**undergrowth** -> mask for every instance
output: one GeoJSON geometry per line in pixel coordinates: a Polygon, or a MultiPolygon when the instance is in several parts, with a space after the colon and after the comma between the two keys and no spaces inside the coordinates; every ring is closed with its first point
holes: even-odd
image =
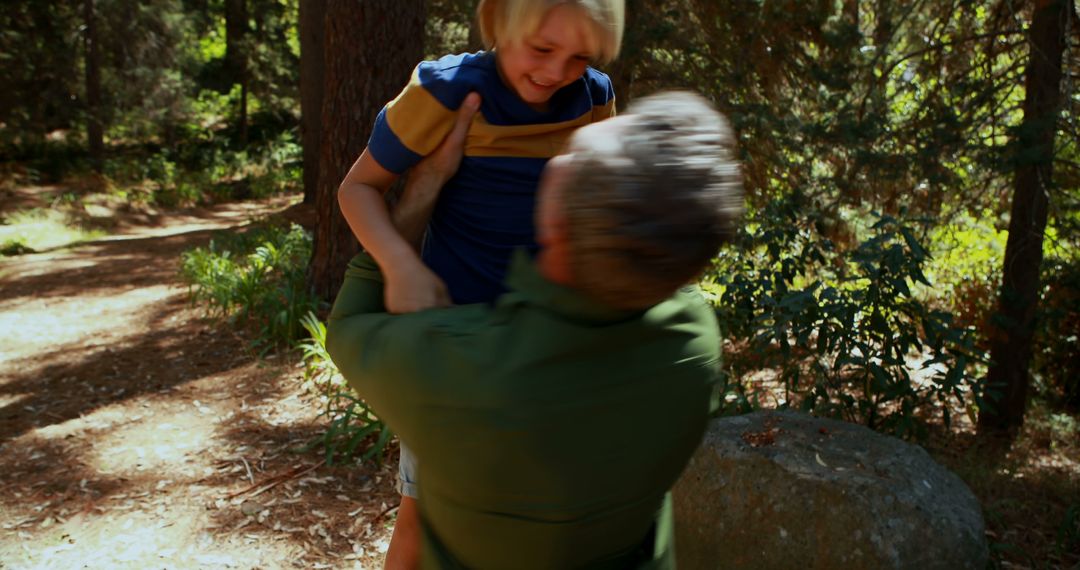
{"type": "Polygon", "coordinates": [[[259,224],[243,233],[221,233],[206,246],[187,251],[182,256],[181,276],[188,284],[192,301],[205,307],[207,316],[255,333],[254,345],[264,353],[273,349],[298,349],[303,363],[305,387],[318,396],[323,406],[320,416],[327,422],[326,431],[305,449],[323,448],[328,463],[343,462],[355,458],[362,460],[380,460],[392,434],[361,398],[357,397],[338,372],[325,349],[326,327],[316,316],[321,302],[308,288],[306,282],[306,267],[311,254],[312,238],[298,225],[259,224]]]}
{"type": "Polygon", "coordinates": [[[188,285],[191,300],[204,306],[208,317],[255,331],[254,345],[263,352],[276,348],[287,348],[300,339],[303,332],[301,317],[318,309],[320,300],[308,289],[306,282],[306,266],[311,254],[312,240],[302,227],[294,224],[288,227],[271,224],[258,224],[243,233],[220,233],[206,246],[189,250],[182,255],[181,277],[188,285]]]}
{"type": "Polygon", "coordinates": [[[773,202],[758,212],[742,232],[738,248],[720,254],[710,275],[717,312],[725,336],[741,347],[729,354],[726,373],[727,412],[738,414],[770,403],[858,423],[902,437],[920,439],[926,436],[926,410],[936,410],[948,425],[953,402],[972,413],[981,404],[981,385],[971,370],[981,357],[974,349],[973,329],[955,324],[951,313],[931,307],[916,294],[917,286],[931,286],[923,270],[931,256],[923,245],[918,221],[897,216],[871,215],[873,223],[844,245],[826,236],[811,210],[798,195],[773,202]],[[749,377],[772,374],[783,392],[778,397],[748,381],[749,377]]]}

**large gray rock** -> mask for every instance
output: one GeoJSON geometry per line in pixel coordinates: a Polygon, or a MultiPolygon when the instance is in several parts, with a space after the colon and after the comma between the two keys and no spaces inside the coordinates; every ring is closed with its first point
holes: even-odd
{"type": "Polygon", "coordinates": [[[680,570],[709,569],[949,569],[985,569],[989,556],[980,504],[960,478],[933,461],[923,449],[856,425],[786,411],[762,412],[712,421],[703,442],[674,489],[676,524],[676,550],[680,570]]]}

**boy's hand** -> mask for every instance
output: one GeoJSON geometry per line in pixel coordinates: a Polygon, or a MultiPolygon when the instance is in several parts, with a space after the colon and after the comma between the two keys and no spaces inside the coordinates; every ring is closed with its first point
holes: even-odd
{"type": "Polygon", "coordinates": [[[387,312],[394,314],[404,314],[434,308],[450,307],[452,303],[445,283],[433,272],[422,263],[413,263],[390,272],[385,272],[384,302],[387,312]]]}
{"type": "Polygon", "coordinates": [[[415,166],[409,176],[422,176],[439,187],[443,186],[457,171],[464,153],[466,137],[473,118],[479,108],[481,100],[479,94],[474,92],[467,95],[458,110],[454,127],[438,147],[415,166]]]}

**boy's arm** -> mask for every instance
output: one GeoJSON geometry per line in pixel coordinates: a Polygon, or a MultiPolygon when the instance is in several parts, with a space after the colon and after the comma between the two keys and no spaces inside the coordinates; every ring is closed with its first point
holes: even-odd
{"type": "MultiPolygon", "coordinates": [[[[444,397],[432,388],[440,378],[427,375],[417,354],[437,354],[459,340],[454,336],[432,334],[439,314],[435,312],[407,315],[391,315],[385,312],[383,301],[383,274],[369,253],[361,253],[350,261],[343,284],[327,321],[326,349],[341,374],[349,383],[393,430],[407,440],[415,440],[421,436],[422,412],[425,403],[444,397]]],[[[448,308],[441,311],[461,311],[469,308],[448,308]]]]}
{"type": "Polygon", "coordinates": [[[463,155],[466,135],[472,119],[479,107],[479,95],[469,94],[458,110],[453,128],[438,147],[415,166],[410,173],[401,199],[391,215],[382,196],[398,177],[383,167],[365,150],[347,174],[339,189],[338,197],[342,212],[354,234],[375,259],[386,274],[386,304],[388,312],[403,313],[449,305],[450,299],[444,283],[424,265],[419,256],[420,242],[440,190],[456,171],[463,155]]]}
{"type": "MultiPolygon", "coordinates": [[[[418,252],[395,226],[382,195],[398,177],[385,169],[365,150],[354,164],[339,187],[338,198],[342,213],[354,234],[383,270],[388,285],[386,289],[386,309],[392,313],[404,313],[451,304],[444,283],[422,263],[418,252]]],[[[408,228],[419,224],[408,215],[398,215],[408,228]]],[[[425,218],[420,230],[427,222],[425,218]]]]}
{"type": "Polygon", "coordinates": [[[471,92],[464,100],[456,115],[454,126],[450,132],[436,149],[417,164],[409,173],[402,196],[391,215],[395,226],[406,241],[419,252],[422,239],[440,190],[457,171],[464,153],[465,142],[470,124],[480,104],[480,96],[471,92]]]}

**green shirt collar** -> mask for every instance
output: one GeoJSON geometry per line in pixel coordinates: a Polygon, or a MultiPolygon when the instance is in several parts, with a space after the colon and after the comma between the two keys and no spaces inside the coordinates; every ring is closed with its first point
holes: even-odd
{"type": "Polygon", "coordinates": [[[523,301],[570,318],[603,321],[615,321],[624,319],[641,311],[630,311],[614,308],[592,299],[575,289],[552,282],[541,275],[535,261],[522,249],[517,249],[512,256],[506,280],[507,286],[514,294],[502,296],[497,305],[502,306],[523,301]]]}

